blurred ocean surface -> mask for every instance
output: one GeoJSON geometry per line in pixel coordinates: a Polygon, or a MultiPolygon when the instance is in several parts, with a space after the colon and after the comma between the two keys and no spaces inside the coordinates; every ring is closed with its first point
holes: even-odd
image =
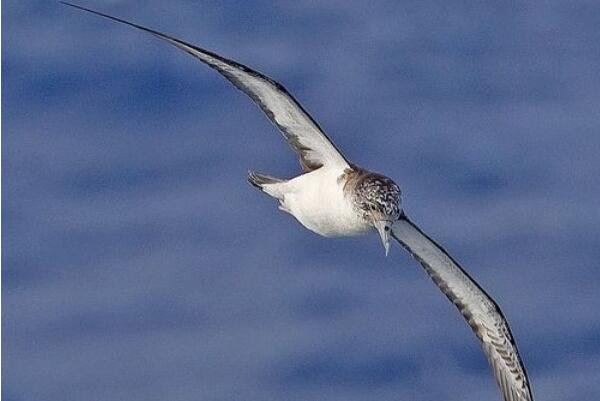
{"type": "MultiPolygon", "coordinates": [[[[245,182],[248,168],[289,178],[299,172],[296,157],[256,107],[215,73],[185,54],[139,32],[48,1],[4,2],[2,9],[2,195],[2,397],[4,401],[57,400],[287,400],[501,400],[477,341],[458,313],[403,250],[394,248],[387,259],[375,233],[366,237],[325,240],[308,231],[245,182]]],[[[600,399],[600,3],[591,1],[499,2],[360,2],[307,0],[294,2],[84,1],[84,5],[152,27],[240,61],[281,81],[305,106],[352,161],[392,176],[402,186],[406,212],[458,259],[502,307],[511,324],[538,401],[600,399]]]]}

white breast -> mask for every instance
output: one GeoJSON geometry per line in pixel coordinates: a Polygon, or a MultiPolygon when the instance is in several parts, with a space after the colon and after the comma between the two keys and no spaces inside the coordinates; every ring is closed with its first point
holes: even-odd
{"type": "Polygon", "coordinates": [[[315,233],[328,237],[357,235],[363,233],[371,228],[355,210],[349,198],[343,194],[344,181],[339,178],[343,176],[343,170],[323,167],[297,177],[287,182],[283,202],[285,208],[304,226],[315,233]]]}

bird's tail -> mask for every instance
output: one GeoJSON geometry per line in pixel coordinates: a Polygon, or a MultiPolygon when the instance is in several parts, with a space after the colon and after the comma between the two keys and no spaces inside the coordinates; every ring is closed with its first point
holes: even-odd
{"type": "Polygon", "coordinates": [[[286,180],[277,178],[270,176],[261,174],[253,171],[248,171],[248,179],[249,183],[269,195],[281,200],[282,199],[281,186],[280,184],[283,184],[287,182],[286,180]]]}
{"type": "Polygon", "coordinates": [[[248,171],[248,180],[250,184],[262,190],[264,185],[272,184],[276,184],[285,182],[285,180],[266,175],[261,174],[253,171],[248,171]]]}

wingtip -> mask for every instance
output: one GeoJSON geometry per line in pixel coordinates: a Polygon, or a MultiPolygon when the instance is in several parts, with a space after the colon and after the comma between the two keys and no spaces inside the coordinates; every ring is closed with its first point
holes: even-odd
{"type": "Polygon", "coordinates": [[[119,21],[121,20],[101,12],[76,4],[61,0],[58,0],[59,3],[63,5],[77,9],[94,14],[107,18],[119,21]]]}
{"type": "Polygon", "coordinates": [[[76,8],[88,11],[92,11],[76,4],[72,3],[66,1],[58,0],[58,3],[62,4],[67,6],[76,8]]]}

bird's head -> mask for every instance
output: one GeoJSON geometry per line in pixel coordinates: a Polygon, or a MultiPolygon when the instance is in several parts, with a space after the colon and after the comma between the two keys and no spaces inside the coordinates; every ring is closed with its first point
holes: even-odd
{"type": "Polygon", "coordinates": [[[400,218],[402,210],[401,203],[401,192],[399,186],[392,180],[385,176],[369,172],[359,179],[357,183],[355,201],[358,207],[361,211],[365,220],[377,230],[381,238],[387,256],[389,249],[392,225],[400,218]]]}

